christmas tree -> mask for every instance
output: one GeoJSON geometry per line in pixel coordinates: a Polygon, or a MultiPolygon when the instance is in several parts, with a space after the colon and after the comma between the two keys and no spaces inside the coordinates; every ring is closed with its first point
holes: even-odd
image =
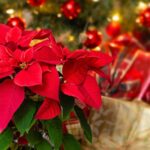
{"type": "MultiPolygon", "coordinates": [[[[112,34],[116,34],[116,35],[120,32],[124,33],[125,32],[139,31],[139,27],[142,31],[146,28],[141,26],[141,22],[143,22],[147,27],[150,24],[145,22],[146,19],[149,20],[149,17],[143,19],[143,21],[138,21],[137,19],[139,15],[148,5],[148,0],[139,1],[137,0],[120,0],[122,1],[108,0],[103,1],[101,0],[74,0],[76,1],[68,0],[24,0],[19,1],[9,0],[4,0],[6,1],[0,0],[0,11],[2,15],[0,17],[0,21],[5,23],[10,22],[7,24],[17,24],[23,28],[32,28],[36,29],[41,28],[50,28],[57,37],[57,40],[63,44],[67,44],[71,49],[82,47],[85,40],[89,34],[88,32],[86,36],[86,31],[90,28],[95,28],[98,32],[102,32],[104,42],[108,38],[105,34],[105,30],[107,30],[108,35],[112,34]],[[9,18],[18,17],[14,21],[9,18]],[[118,23],[109,24],[114,21],[118,23]],[[107,25],[111,26],[106,29],[107,25]],[[117,33],[111,33],[115,31],[117,33]]],[[[93,40],[97,46],[99,42],[93,39],[93,40]]]]}

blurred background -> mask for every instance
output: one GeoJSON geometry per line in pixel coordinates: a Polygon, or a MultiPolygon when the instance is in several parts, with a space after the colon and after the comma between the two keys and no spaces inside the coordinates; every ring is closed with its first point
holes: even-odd
{"type": "MultiPolygon", "coordinates": [[[[17,25],[24,29],[25,28],[50,28],[57,37],[58,41],[66,45],[71,49],[76,49],[83,46],[90,47],[91,48],[89,41],[86,44],[84,43],[85,39],[90,33],[85,34],[87,30],[93,28],[97,31],[102,33],[102,37],[94,39],[95,41],[93,48],[99,45],[101,40],[104,41],[109,38],[117,35],[122,33],[131,32],[143,40],[142,38],[149,38],[149,35],[147,31],[150,24],[150,10],[146,10],[149,4],[148,3],[149,0],[96,0],[0,0],[0,22],[9,24],[13,26],[17,25]],[[144,37],[141,37],[145,32],[148,34],[144,37]],[[145,14],[142,13],[145,9],[145,14]],[[14,19],[9,19],[14,17],[14,19]]],[[[96,32],[92,33],[92,35],[96,36],[96,32]]]]}

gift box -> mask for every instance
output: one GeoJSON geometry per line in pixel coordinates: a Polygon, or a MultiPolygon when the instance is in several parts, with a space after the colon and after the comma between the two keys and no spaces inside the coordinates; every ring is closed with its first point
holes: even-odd
{"type": "Polygon", "coordinates": [[[87,143],[83,143],[83,149],[86,150],[150,150],[150,106],[147,104],[141,101],[136,101],[136,100],[131,102],[120,99],[116,99],[107,97],[103,97],[103,104],[102,108],[98,111],[93,110],[90,115],[90,121],[93,133],[93,140],[92,144],[87,143]]]}
{"type": "Polygon", "coordinates": [[[143,51],[139,49],[132,49],[125,57],[121,56],[125,54],[120,53],[120,59],[118,55],[118,57],[115,61],[110,69],[111,84],[107,85],[108,82],[106,82],[104,79],[101,83],[100,81],[100,85],[102,89],[103,95],[107,96],[109,95],[110,97],[126,99],[131,101],[136,98],[144,100],[143,99],[143,98],[145,91],[146,84],[150,84],[147,80],[149,80],[150,72],[150,66],[149,68],[150,60],[150,53],[148,52],[143,51]]]}

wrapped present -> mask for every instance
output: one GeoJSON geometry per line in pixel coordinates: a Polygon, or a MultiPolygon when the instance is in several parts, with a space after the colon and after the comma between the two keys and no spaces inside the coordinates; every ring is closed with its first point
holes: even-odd
{"type": "Polygon", "coordinates": [[[93,133],[93,142],[92,144],[86,143],[87,144],[84,143],[83,149],[86,150],[150,150],[150,106],[147,104],[141,101],[133,101],[131,102],[123,100],[110,98],[108,97],[103,97],[103,104],[102,108],[98,111],[96,112],[95,110],[91,113],[90,120],[93,133]]]}
{"type": "MultiPolygon", "coordinates": [[[[74,136],[76,139],[82,141],[80,140],[84,139],[84,135],[83,130],[82,128],[79,120],[74,112],[71,112],[70,115],[70,119],[67,120],[63,122],[63,131],[70,134],[74,135],[74,136]]],[[[88,107],[84,107],[83,111],[86,118],[88,119],[90,113],[90,109],[88,107]]],[[[81,104],[78,103],[78,106],[79,104],[82,108],[81,104]]]]}
{"type": "MultiPolygon", "coordinates": [[[[105,88],[104,85],[106,85],[103,80],[102,88],[101,86],[103,93],[103,95],[112,97],[117,98],[122,98],[130,100],[133,100],[134,98],[138,98],[142,99],[143,93],[139,94],[141,91],[145,91],[146,90],[142,90],[144,85],[144,89],[145,87],[145,83],[149,75],[150,69],[149,65],[150,63],[150,53],[138,49],[134,49],[124,57],[123,58],[121,61],[121,62],[117,59],[115,63],[113,65],[111,69],[110,67],[111,82],[110,86],[106,86],[109,88],[105,88]]],[[[122,55],[121,52],[120,55],[122,55]]]]}
{"type": "Polygon", "coordinates": [[[63,128],[64,132],[74,135],[77,140],[81,140],[83,137],[83,131],[81,127],[80,122],[76,116],[75,115],[71,115],[70,119],[64,122],[63,124],[63,128]]]}

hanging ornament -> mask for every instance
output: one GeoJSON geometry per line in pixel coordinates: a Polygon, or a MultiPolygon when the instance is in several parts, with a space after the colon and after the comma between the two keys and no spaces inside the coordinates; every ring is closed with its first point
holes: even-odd
{"type": "Polygon", "coordinates": [[[137,21],[141,24],[146,27],[150,27],[150,7],[147,7],[146,9],[141,12],[137,21]]]}
{"type": "Polygon", "coordinates": [[[88,30],[86,33],[86,40],[84,41],[84,45],[89,48],[94,48],[100,45],[102,41],[102,34],[95,29],[93,30],[88,30]]]}
{"type": "Polygon", "coordinates": [[[66,2],[62,4],[61,9],[62,14],[68,19],[72,20],[78,17],[79,13],[81,12],[81,8],[79,3],[77,2],[74,1],[76,0],[67,0],[66,2]]]}
{"type": "Polygon", "coordinates": [[[18,17],[12,17],[8,19],[7,24],[8,26],[13,27],[17,26],[18,27],[23,30],[24,30],[26,25],[24,20],[22,18],[18,17]]]}
{"type": "Polygon", "coordinates": [[[118,36],[120,34],[121,30],[121,26],[119,22],[113,21],[114,22],[110,22],[106,27],[106,32],[109,36],[114,37],[118,36]]]}
{"type": "Polygon", "coordinates": [[[27,0],[28,4],[34,7],[37,7],[45,4],[46,0],[27,0]]]}

